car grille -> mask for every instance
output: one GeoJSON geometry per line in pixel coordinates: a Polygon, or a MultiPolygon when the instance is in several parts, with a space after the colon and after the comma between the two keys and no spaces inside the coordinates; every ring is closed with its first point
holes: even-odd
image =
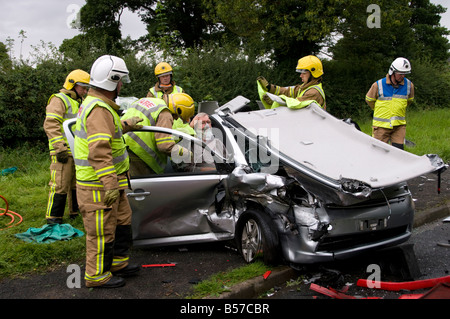
{"type": "Polygon", "coordinates": [[[328,252],[342,250],[369,244],[374,243],[399,236],[405,234],[407,231],[407,225],[399,227],[386,230],[362,232],[358,234],[345,235],[339,236],[327,237],[323,237],[317,248],[317,251],[326,251],[328,252]]]}

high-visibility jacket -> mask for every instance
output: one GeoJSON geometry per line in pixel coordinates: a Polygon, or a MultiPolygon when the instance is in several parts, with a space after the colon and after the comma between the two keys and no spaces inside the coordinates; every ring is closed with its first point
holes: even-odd
{"type": "MultiPolygon", "coordinates": [[[[313,88],[317,90],[323,98],[325,105],[325,100],[326,100],[324,91],[322,87],[322,83],[318,83],[320,84],[310,86],[300,92],[297,97],[301,97],[309,90],[313,88]]],[[[323,108],[323,105],[322,106],[323,108]]]]}
{"type": "MultiPolygon", "coordinates": [[[[162,98],[164,94],[164,92],[162,91],[156,91],[155,86],[151,88],[149,90],[154,97],[157,98],[162,98]]],[[[174,85],[172,89],[172,93],[171,91],[170,94],[179,93],[183,93],[183,89],[180,87],[176,85],[174,85]]]]}
{"type": "MultiPolygon", "coordinates": [[[[289,87],[282,87],[273,85],[271,91],[274,94],[279,96],[286,102],[286,106],[290,108],[299,109],[308,106],[310,103],[315,102],[325,109],[326,103],[325,93],[322,87],[322,83],[319,83],[311,85],[301,90],[301,85],[297,85],[289,87]],[[314,100],[320,100],[318,99],[314,99],[306,100],[305,98],[299,99],[304,96],[306,92],[314,88],[319,93],[323,100],[322,104],[314,100]]],[[[277,102],[273,102],[272,105],[268,105],[264,100],[263,97],[266,91],[261,85],[259,81],[257,81],[258,91],[261,101],[265,108],[275,108],[280,106],[277,102]]],[[[316,96],[318,94],[313,94],[316,96]]]]}
{"type": "MultiPolygon", "coordinates": [[[[317,90],[319,92],[325,102],[325,95],[324,91],[322,87],[322,83],[317,83],[319,84],[309,86],[303,90],[299,90],[297,95],[296,98],[301,97],[309,90],[313,88],[317,90]]],[[[295,93],[296,86],[293,86],[289,88],[289,93],[288,95],[284,94],[289,97],[294,97],[295,93]]],[[[280,95],[280,87],[278,86],[276,86],[275,92],[274,94],[276,95],[280,95]]]]}
{"type": "MultiPolygon", "coordinates": [[[[132,131],[124,135],[124,139],[130,150],[133,152],[152,169],[155,173],[159,174],[163,172],[167,161],[167,155],[159,151],[157,145],[159,143],[173,143],[172,137],[168,137],[161,141],[160,140],[156,141],[155,134],[151,132],[144,132],[132,131]]],[[[124,120],[136,116],[144,120],[140,124],[147,126],[155,126],[158,120],[159,114],[164,110],[169,110],[164,101],[158,98],[142,98],[132,104],[122,118],[124,120]]]]}
{"type": "Polygon", "coordinates": [[[395,126],[404,125],[406,124],[406,109],[410,99],[411,89],[411,81],[405,78],[404,79],[404,85],[400,84],[397,88],[387,83],[386,78],[384,78],[377,81],[378,89],[378,96],[375,102],[373,120],[373,126],[391,129],[395,126]]]}
{"type": "Polygon", "coordinates": [[[55,150],[53,144],[60,142],[64,142],[67,146],[69,154],[72,154],[63,128],[63,122],[69,119],[75,118],[77,115],[79,107],[79,102],[73,99],[69,96],[65,94],[60,92],[52,95],[49,99],[47,104],[49,104],[52,98],[56,97],[62,100],[65,106],[65,112],[61,118],[61,114],[59,114],[48,112],[46,113],[46,117],[55,119],[61,123],[60,128],[61,126],[61,135],[53,138],[49,140],[49,148],[51,155],[55,150]]]}
{"type": "MultiPolygon", "coordinates": [[[[98,187],[102,189],[103,185],[100,181],[100,178],[109,174],[116,174],[117,176],[126,173],[129,169],[129,159],[125,144],[122,137],[122,128],[120,119],[116,111],[106,103],[100,99],[92,96],[88,96],[81,105],[76,124],[75,132],[75,154],[74,158],[76,170],[77,183],[83,186],[98,187]],[[87,137],[86,119],[95,106],[99,106],[107,109],[112,115],[114,120],[115,130],[114,136],[97,134],[87,137]],[[113,159],[113,165],[100,168],[96,170],[91,166],[88,160],[89,150],[89,143],[94,142],[99,139],[109,139],[111,144],[111,151],[113,159]]],[[[120,186],[126,186],[127,180],[119,181],[120,186]]]]}

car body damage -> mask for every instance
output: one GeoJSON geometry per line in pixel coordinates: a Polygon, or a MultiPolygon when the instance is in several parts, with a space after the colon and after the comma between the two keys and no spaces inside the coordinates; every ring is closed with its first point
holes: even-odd
{"type": "MultiPolygon", "coordinates": [[[[416,156],[376,140],[357,130],[353,126],[335,118],[314,103],[305,109],[293,110],[281,107],[276,109],[248,112],[227,113],[229,123],[249,139],[248,148],[255,149],[257,144],[259,153],[271,157],[270,161],[276,163],[276,172],[269,168],[270,174],[247,173],[241,169],[230,174],[230,188],[239,195],[239,199],[256,203],[268,213],[277,227],[283,258],[293,264],[302,264],[350,257],[368,249],[385,247],[402,243],[410,237],[414,215],[414,206],[406,181],[420,175],[445,169],[445,163],[436,155],[416,156]]],[[[261,172],[270,165],[259,165],[261,172]]]]}
{"type": "Polygon", "coordinates": [[[375,139],[357,130],[352,126],[341,120],[337,119],[322,109],[317,104],[313,103],[305,109],[295,110],[284,107],[274,109],[249,112],[240,112],[229,116],[239,126],[245,128],[247,132],[251,132],[250,128],[258,132],[258,139],[264,132],[271,143],[267,147],[272,154],[277,154],[280,163],[284,163],[291,168],[291,172],[301,180],[304,187],[327,196],[330,203],[336,203],[340,201],[344,206],[363,200],[369,196],[372,188],[383,188],[421,175],[439,170],[445,166],[442,160],[436,155],[417,156],[411,153],[403,151],[375,139]],[[271,138],[267,132],[277,132],[276,139],[271,138]]]}
{"type": "MultiPolygon", "coordinates": [[[[328,114],[314,103],[304,109],[294,110],[283,107],[271,110],[241,111],[249,101],[241,96],[224,105],[210,116],[215,136],[226,146],[226,154],[220,154],[198,139],[181,132],[154,127],[143,127],[141,131],[156,132],[169,132],[183,146],[198,154],[207,154],[209,170],[198,170],[197,165],[204,165],[206,157],[198,163],[175,166],[176,158],[172,157],[163,174],[131,177],[127,194],[133,213],[132,221],[133,241],[136,246],[163,246],[218,241],[233,240],[246,261],[251,262],[263,252],[264,261],[268,263],[283,261],[293,266],[350,257],[365,251],[395,245],[406,241],[410,237],[414,218],[414,204],[407,184],[408,180],[420,175],[443,170],[447,167],[437,155],[417,156],[382,143],[359,131],[353,126],[328,114]]],[[[70,120],[64,123],[66,132],[70,131],[70,120]]],[[[72,134],[68,134],[68,142],[72,143],[72,134]]]]}

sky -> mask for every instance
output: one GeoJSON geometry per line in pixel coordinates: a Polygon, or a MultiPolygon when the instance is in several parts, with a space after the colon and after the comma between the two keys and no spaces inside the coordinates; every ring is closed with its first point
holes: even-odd
{"type": "MultiPolygon", "coordinates": [[[[79,30],[71,28],[70,23],[75,17],[76,12],[85,4],[85,0],[0,0],[0,42],[6,43],[8,37],[14,40],[14,56],[19,59],[21,52],[23,58],[27,59],[32,47],[39,47],[41,42],[47,43],[51,43],[57,47],[59,47],[64,39],[70,39],[79,34],[79,30]],[[18,36],[21,30],[25,31],[26,38],[22,39],[18,36]]],[[[121,18],[122,28],[122,35],[125,37],[129,35],[133,40],[138,38],[146,33],[145,27],[142,23],[137,15],[125,10],[121,18]]],[[[446,13],[442,15],[441,24],[450,30],[450,10],[448,9],[446,13]]],[[[440,4],[446,8],[450,7],[450,2],[447,0],[430,0],[435,4],[440,4]]]]}
{"type": "MultiPolygon", "coordinates": [[[[40,46],[41,41],[48,43],[50,42],[57,47],[61,45],[64,39],[70,39],[79,34],[78,30],[71,27],[69,22],[76,18],[76,12],[87,2],[84,0],[0,0],[0,42],[6,43],[8,37],[15,40],[14,45],[15,57],[19,59],[21,50],[24,60],[28,57],[32,47],[40,46]],[[24,30],[26,36],[21,46],[21,39],[19,36],[20,30],[24,30]]],[[[129,35],[132,39],[136,39],[146,34],[145,26],[140,20],[139,16],[127,10],[121,16],[123,38],[129,35]]]]}

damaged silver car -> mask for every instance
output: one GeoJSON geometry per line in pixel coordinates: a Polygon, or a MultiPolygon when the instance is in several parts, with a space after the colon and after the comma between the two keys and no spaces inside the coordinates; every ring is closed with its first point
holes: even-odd
{"type": "MultiPolygon", "coordinates": [[[[254,111],[245,111],[249,100],[240,96],[215,110],[211,117],[214,136],[225,147],[225,151],[219,151],[199,139],[177,131],[145,126],[141,130],[170,133],[195,155],[192,163],[185,163],[173,157],[163,174],[131,177],[131,189],[126,192],[133,212],[132,223],[134,246],[161,246],[233,240],[246,262],[251,262],[261,256],[268,265],[281,262],[293,265],[322,262],[351,257],[366,251],[396,245],[407,241],[411,234],[414,217],[414,204],[407,184],[408,180],[423,174],[444,170],[446,166],[437,155],[417,156],[376,140],[347,123],[332,116],[314,103],[303,109],[293,110],[286,107],[254,111]]],[[[68,131],[71,123],[66,120],[65,127],[68,131]]]]}

